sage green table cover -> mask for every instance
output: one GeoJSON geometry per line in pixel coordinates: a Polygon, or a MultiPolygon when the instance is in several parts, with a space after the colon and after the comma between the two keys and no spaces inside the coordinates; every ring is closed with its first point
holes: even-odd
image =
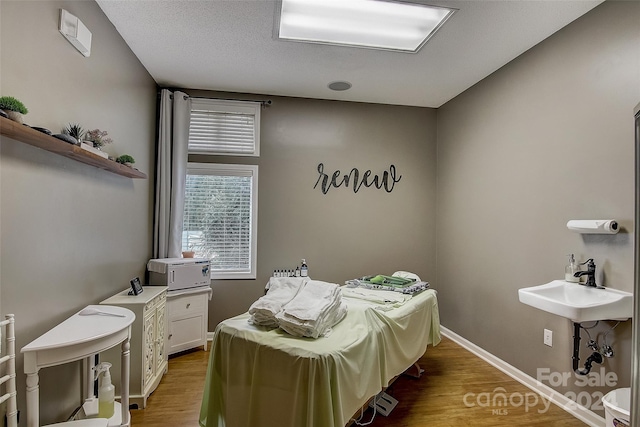
{"type": "Polygon", "coordinates": [[[247,313],[223,321],[216,328],[210,355],[200,416],[200,426],[205,427],[342,427],[374,395],[415,362],[425,353],[428,344],[437,345],[441,340],[437,299],[435,290],[427,290],[414,296],[402,306],[386,312],[376,310],[371,303],[344,297],[349,311],[345,319],[335,327],[329,336],[316,339],[294,337],[279,329],[270,330],[249,324],[247,313]]]}

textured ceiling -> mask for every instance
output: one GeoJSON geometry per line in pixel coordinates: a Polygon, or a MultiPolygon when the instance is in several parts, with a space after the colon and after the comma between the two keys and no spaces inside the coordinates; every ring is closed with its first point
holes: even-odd
{"type": "Polygon", "coordinates": [[[274,20],[277,4],[274,0],[152,0],[97,0],[98,4],[157,83],[162,86],[235,92],[431,107],[440,106],[599,4],[602,0],[512,0],[434,1],[428,3],[459,9],[417,54],[332,46],[278,40],[274,38],[274,20]],[[343,92],[330,91],[326,85],[336,80],[348,80],[354,87],[343,92]]]}

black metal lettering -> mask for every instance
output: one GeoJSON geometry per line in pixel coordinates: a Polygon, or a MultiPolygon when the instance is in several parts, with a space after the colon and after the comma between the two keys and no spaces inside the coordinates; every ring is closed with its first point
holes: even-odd
{"type": "Polygon", "coordinates": [[[361,176],[358,168],[352,168],[348,174],[342,175],[340,170],[337,170],[331,174],[331,177],[324,172],[324,163],[319,163],[317,169],[319,175],[313,189],[317,188],[319,183],[322,194],[326,194],[331,187],[338,188],[344,185],[347,188],[352,186],[353,192],[357,193],[363,185],[368,188],[374,186],[378,189],[383,189],[389,193],[393,191],[396,183],[400,182],[402,175],[397,175],[396,169],[395,165],[391,164],[388,171],[384,171],[381,176],[373,174],[371,170],[365,171],[361,176]]]}

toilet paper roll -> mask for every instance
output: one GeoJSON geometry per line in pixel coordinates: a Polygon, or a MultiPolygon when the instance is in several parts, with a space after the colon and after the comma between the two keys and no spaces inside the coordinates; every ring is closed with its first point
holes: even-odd
{"type": "Polygon", "coordinates": [[[619,226],[616,220],[569,220],[567,223],[567,228],[573,231],[586,234],[616,234],[619,230],[619,226]]]}

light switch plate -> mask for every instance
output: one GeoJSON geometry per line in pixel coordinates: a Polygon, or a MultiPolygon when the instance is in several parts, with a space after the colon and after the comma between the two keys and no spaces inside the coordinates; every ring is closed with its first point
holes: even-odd
{"type": "Polygon", "coordinates": [[[553,332],[551,330],[545,329],[544,330],[544,344],[548,346],[552,347],[553,336],[553,332]]]}

